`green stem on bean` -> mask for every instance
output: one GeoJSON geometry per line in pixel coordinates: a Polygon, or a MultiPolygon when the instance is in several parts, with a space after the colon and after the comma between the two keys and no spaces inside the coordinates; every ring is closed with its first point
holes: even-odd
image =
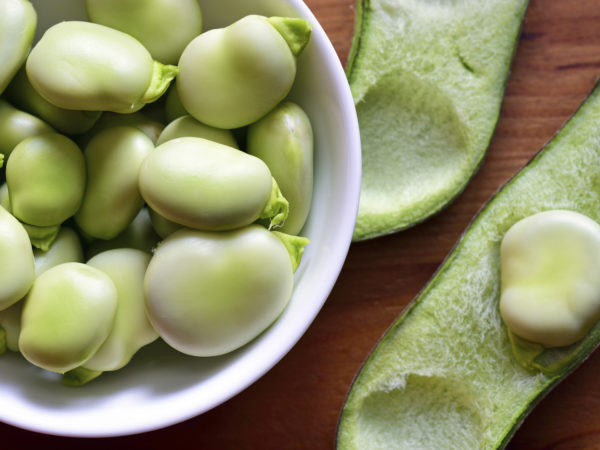
{"type": "Polygon", "coordinates": [[[29,236],[31,243],[34,247],[39,249],[43,251],[48,251],[50,247],[55,240],[57,236],[60,229],[60,225],[46,226],[38,226],[21,223],[29,236]]]}
{"type": "Polygon", "coordinates": [[[513,354],[521,366],[531,371],[536,371],[541,369],[535,361],[537,357],[541,355],[544,351],[544,347],[540,344],[524,340],[508,330],[508,334],[513,350],[513,354]]]}
{"type": "Polygon", "coordinates": [[[80,366],[76,368],[69,371],[64,374],[61,379],[61,383],[66,386],[72,386],[72,387],[84,385],[91,381],[100,376],[104,372],[97,370],[93,370],[80,366]]]}
{"type": "Polygon", "coordinates": [[[264,208],[259,217],[261,219],[270,219],[268,228],[270,229],[282,226],[287,218],[289,210],[289,203],[282,194],[277,183],[273,177],[272,179],[272,188],[270,196],[264,208]]]}
{"type": "Polygon", "coordinates": [[[163,64],[157,61],[153,61],[152,73],[152,77],[148,88],[140,100],[141,106],[145,104],[154,102],[164,94],[168,88],[171,82],[178,74],[179,70],[177,66],[163,64]]]}
{"type": "Polygon", "coordinates": [[[312,24],[304,19],[287,17],[279,17],[276,16],[267,18],[268,22],[280,33],[287,43],[294,56],[298,56],[309,42],[312,30],[312,24]]]}
{"type": "Polygon", "coordinates": [[[285,246],[290,256],[292,264],[293,272],[297,272],[296,271],[301,261],[305,246],[310,242],[308,238],[301,236],[292,235],[276,231],[272,231],[282,242],[285,246]]]}

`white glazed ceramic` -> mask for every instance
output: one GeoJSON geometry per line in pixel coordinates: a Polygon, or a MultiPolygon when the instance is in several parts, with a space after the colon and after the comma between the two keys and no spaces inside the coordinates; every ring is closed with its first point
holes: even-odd
{"type": "MultiPolygon", "coordinates": [[[[160,341],[141,350],[127,367],[116,372],[105,374],[82,388],[62,387],[57,375],[42,370],[24,361],[20,355],[10,352],[0,356],[0,421],[34,431],[65,436],[112,436],[137,433],[167,426],[193,417],[213,408],[243,390],[273,367],[297,342],[312,322],[330,293],[344,262],[350,243],[358,205],[361,169],[358,123],[346,78],[335,51],[314,16],[301,0],[199,0],[203,10],[205,29],[224,26],[247,14],[255,14],[304,17],[314,25],[311,41],[299,59],[297,80],[290,97],[305,109],[313,123],[315,136],[315,184],[313,205],[304,233],[311,240],[296,275],[296,286],[290,304],[276,323],[249,345],[226,356],[210,358],[194,358],[178,353],[160,341]]],[[[38,12],[40,31],[59,20],[85,18],[82,0],[32,0],[38,12]]]]}

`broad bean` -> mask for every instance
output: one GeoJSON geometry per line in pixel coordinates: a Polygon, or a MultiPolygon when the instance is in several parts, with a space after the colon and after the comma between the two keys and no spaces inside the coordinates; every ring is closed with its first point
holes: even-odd
{"type": "Polygon", "coordinates": [[[283,195],[288,201],[290,206],[287,220],[279,231],[291,234],[298,234],[304,225],[310,209],[313,187],[313,133],[311,124],[307,115],[297,104],[290,102],[283,102],[257,122],[248,127],[247,140],[247,149],[249,153],[261,159],[266,163],[279,186],[283,195]]]}
{"type": "Polygon", "coordinates": [[[0,272],[0,311],[9,307],[22,298],[30,288],[34,280],[35,275],[33,251],[27,234],[22,225],[7,211],[0,206],[0,265],[2,269],[0,272]]]}
{"type": "Polygon", "coordinates": [[[82,153],[76,144],[66,137],[56,133],[48,133],[27,138],[17,145],[8,159],[6,170],[6,176],[11,205],[11,212],[24,223],[40,227],[57,226],[76,213],[83,198],[85,186],[85,163],[82,153]]]}
{"type": "Polygon", "coordinates": [[[183,228],[183,226],[167,219],[162,216],[155,211],[149,208],[149,213],[151,221],[153,228],[156,232],[163,240],[179,229],[183,228]]]}
{"type": "Polygon", "coordinates": [[[202,14],[197,0],[179,0],[175,2],[171,0],[86,0],[86,10],[91,21],[100,24],[122,31],[134,37],[148,49],[154,59],[166,64],[176,64],[185,46],[202,31],[202,14]]]}
{"type": "Polygon", "coordinates": [[[26,69],[29,79],[36,90],[50,102],[62,108],[95,111],[110,111],[122,113],[131,113],[156,100],[165,92],[178,70],[176,66],[165,65],[153,60],[149,52],[133,37],[105,26],[87,22],[65,21],[50,27],[31,51],[26,63],[26,69]]]}
{"type": "Polygon", "coordinates": [[[280,226],[287,216],[288,203],[281,194],[266,165],[259,159],[236,149],[201,138],[193,137],[186,137],[168,141],[158,147],[143,161],[139,175],[139,184],[141,195],[150,207],[162,216],[169,220],[191,228],[210,230],[221,230],[242,227],[262,218],[269,220],[272,226],[280,226]]]}
{"type": "Polygon", "coordinates": [[[229,130],[217,128],[202,123],[188,115],[184,115],[169,123],[164,129],[156,141],[156,146],[173,139],[183,137],[199,137],[238,149],[238,145],[231,131],[229,130]]]}
{"type": "Polygon", "coordinates": [[[180,117],[188,114],[182,104],[178,94],[177,87],[174,85],[169,88],[169,89],[166,95],[165,106],[164,104],[165,111],[165,115],[168,122],[171,122],[176,119],[180,117]]]}
{"type": "MultiPolygon", "coordinates": [[[[68,262],[83,262],[83,253],[80,241],[76,233],[71,229],[66,227],[62,227],[56,239],[51,246],[48,251],[44,252],[37,249],[33,250],[35,274],[36,277],[52,267],[68,262]]],[[[0,329],[4,329],[6,340],[6,347],[12,351],[18,351],[18,343],[21,327],[21,319],[22,309],[24,302],[21,299],[5,310],[0,311],[0,329]]]]}
{"type": "Polygon", "coordinates": [[[499,309],[502,317],[510,332],[530,343],[538,343],[545,347],[558,347],[571,345],[583,338],[600,318],[600,279],[597,275],[600,268],[600,224],[584,214],[567,210],[547,210],[524,218],[513,224],[503,237],[500,248],[501,268],[501,292],[499,309]]]}
{"type": "Polygon", "coordinates": [[[84,364],[98,350],[109,334],[113,324],[117,306],[117,290],[110,277],[101,271],[86,264],[71,262],[58,265],[46,271],[37,277],[24,301],[19,340],[19,350],[28,361],[47,370],[62,373],[84,364]]]}
{"type": "Polygon", "coordinates": [[[7,88],[4,95],[9,102],[19,108],[45,121],[59,132],[68,135],[78,135],[86,132],[91,129],[101,115],[101,111],[81,111],[61,108],[51,103],[39,94],[33,87],[29,81],[24,67],[17,72],[17,73],[12,81],[7,88]]]}
{"type": "MultiPolygon", "coordinates": [[[[268,327],[281,313],[289,301],[293,285],[293,265],[290,253],[277,235],[258,225],[251,225],[244,228],[222,232],[209,232],[184,229],[176,232],[163,241],[154,254],[145,275],[144,288],[148,317],[160,336],[170,345],[181,352],[196,356],[213,356],[228,353],[248,343],[268,327]]],[[[294,238],[294,246],[302,248],[307,242],[301,238],[294,238]]]]}
{"type": "Polygon", "coordinates": [[[34,249],[34,260],[35,272],[36,278],[49,269],[63,263],[72,262],[83,262],[84,258],[83,251],[80,240],[76,232],[70,228],[62,226],[56,238],[47,251],[43,251],[39,249],[34,249]]]}
{"type": "Polygon", "coordinates": [[[3,208],[9,212],[11,212],[10,199],[8,191],[8,186],[6,182],[0,186],[0,204],[3,208]]]}
{"type": "Polygon", "coordinates": [[[28,113],[18,110],[5,101],[0,98],[0,151],[6,159],[17,144],[27,137],[49,132],[54,132],[53,128],[38,118],[28,113]]]}
{"type": "Polygon", "coordinates": [[[7,349],[14,352],[18,352],[18,339],[20,334],[21,324],[21,318],[23,303],[23,301],[18,301],[5,309],[0,311],[0,354],[4,354],[7,349]]]}
{"type": "Polygon", "coordinates": [[[25,60],[31,47],[33,40],[37,24],[37,16],[33,7],[29,1],[25,0],[0,0],[0,60],[2,64],[0,68],[0,95],[8,84],[25,60]]]}
{"type": "Polygon", "coordinates": [[[144,202],[138,190],[138,175],[142,162],[154,149],[154,144],[145,133],[134,127],[119,126],[104,130],[91,139],[84,152],[87,170],[87,184],[82,203],[74,217],[77,224],[88,236],[103,239],[112,239],[122,232],[131,223],[142,207],[144,202]]]}
{"type": "Polygon", "coordinates": [[[209,30],[203,33],[190,42],[183,52],[179,61],[180,72],[176,84],[181,102],[189,114],[201,122],[215,127],[231,129],[245,126],[259,119],[280,102],[289,93],[296,75],[296,61],[294,49],[299,52],[309,39],[311,27],[309,23],[301,19],[283,18],[268,18],[251,14],[225,28],[209,30]],[[285,27],[286,22],[301,26],[285,27]]]}
{"type": "Polygon", "coordinates": [[[116,287],[118,297],[116,313],[113,326],[109,335],[100,348],[82,366],[88,369],[99,371],[109,371],[116,370],[125,366],[139,349],[157,339],[158,335],[147,318],[144,300],[143,285],[145,273],[151,257],[150,254],[134,249],[123,248],[106,251],[99,254],[90,259],[87,264],[103,272],[110,277],[116,287]]]}
{"type": "Polygon", "coordinates": [[[144,206],[139,212],[131,223],[124,231],[114,238],[109,240],[96,239],[87,246],[86,255],[88,259],[99,253],[109,250],[121,248],[131,248],[141,250],[150,254],[160,240],[161,236],[155,231],[148,207],[144,206]]]}
{"type": "Polygon", "coordinates": [[[77,139],[77,142],[81,148],[85,148],[91,139],[97,134],[109,128],[120,126],[129,126],[134,127],[142,131],[155,143],[165,126],[162,123],[147,116],[140,111],[129,114],[122,114],[107,112],[103,113],[99,119],[89,131],[77,139]]]}

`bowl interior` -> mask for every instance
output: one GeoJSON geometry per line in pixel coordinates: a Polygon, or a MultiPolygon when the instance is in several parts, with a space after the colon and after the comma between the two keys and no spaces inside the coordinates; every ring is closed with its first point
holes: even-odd
{"type": "MultiPolygon", "coordinates": [[[[0,358],[0,421],[34,431],[67,436],[113,436],[147,431],[176,423],[207,411],[241,391],[269,370],[300,338],[321,308],[338,276],[349,247],[356,216],[360,184],[360,145],[356,115],[345,76],[334,49],[309,9],[299,0],[199,0],[203,11],[204,29],[226,25],[247,14],[302,16],[314,24],[311,41],[299,59],[297,80],[289,97],[303,107],[311,119],[315,136],[315,183],[312,209],[303,233],[311,239],[295,277],[296,285],[289,305],[277,322],[250,344],[228,355],[210,358],[194,358],[176,352],[160,341],[142,349],[124,369],[106,374],[81,389],[61,386],[57,375],[41,370],[26,362],[20,355],[9,352],[0,358]]],[[[50,24],[67,19],[86,19],[82,0],[33,0],[39,19],[38,37],[50,24]]]]}

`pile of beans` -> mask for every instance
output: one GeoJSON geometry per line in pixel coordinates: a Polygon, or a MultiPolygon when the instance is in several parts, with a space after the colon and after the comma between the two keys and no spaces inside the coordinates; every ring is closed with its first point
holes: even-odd
{"type": "Polygon", "coordinates": [[[221,29],[202,31],[202,13],[196,1],[85,0],[89,21],[63,21],[53,26],[32,46],[37,20],[36,11],[28,0],[0,0],[0,150],[5,166],[0,194],[0,349],[20,352],[28,361],[45,370],[61,373],[64,384],[79,385],[126,365],[140,348],[160,338],[176,350],[203,358],[228,353],[252,341],[278,318],[291,298],[296,270],[308,240],[300,235],[310,209],[313,184],[313,136],[310,120],[300,106],[285,99],[295,81],[297,58],[310,40],[311,25],[303,19],[249,15],[221,29]]]}

